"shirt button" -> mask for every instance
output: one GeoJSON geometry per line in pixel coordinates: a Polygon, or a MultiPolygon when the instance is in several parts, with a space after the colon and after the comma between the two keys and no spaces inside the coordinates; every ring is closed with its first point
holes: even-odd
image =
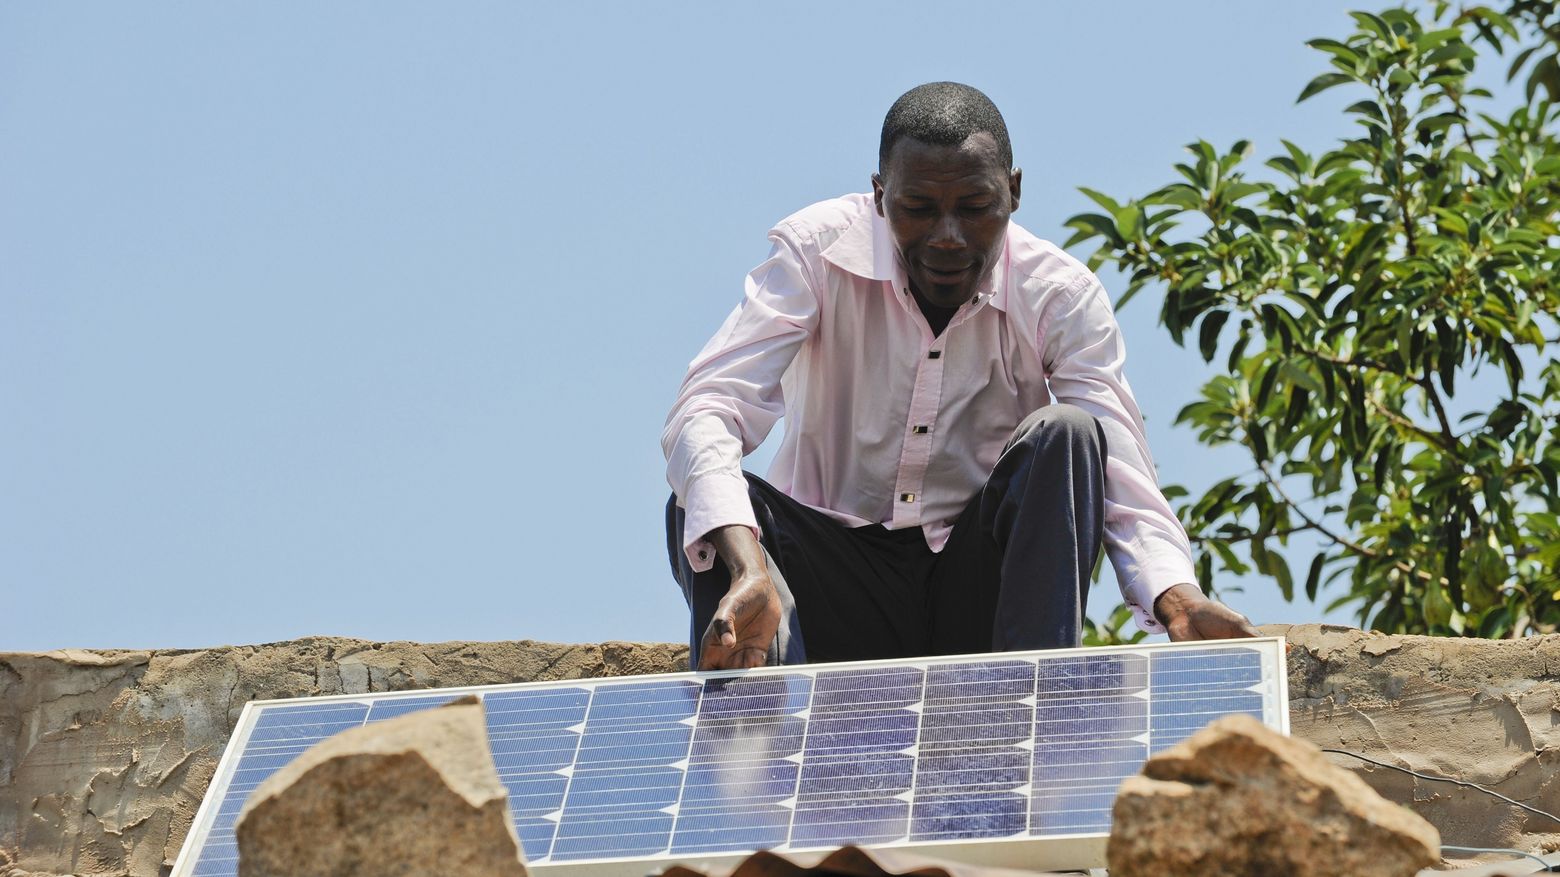
{"type": "Polygon", "coordinates": [[[913,427],[913,434],[927,434],[930,430],[930,426],[924,425],[918,425],[913,427]]]}
{"type": "Polygon", "coordinates": [[[931,350],[928,354],[928,359],[935,360],[940,358],[943,352],[939,350],[931,350]]]}
{"type": "Polygon", "coordinates": [[[701,561],[707,559],[708,555],[709,554],[705,551],[702,550],[698,552],[698,556],[701,561]]]}
{"type": "Polygon", "coordinates": [[[916,494],[912,493],[904,493],[900,495],[901,502],[912,503],[916,501],[916,494]]]}

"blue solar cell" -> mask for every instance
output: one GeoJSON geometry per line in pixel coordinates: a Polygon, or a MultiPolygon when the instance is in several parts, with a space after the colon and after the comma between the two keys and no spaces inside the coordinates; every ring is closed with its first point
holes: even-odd
{"type": "Polygon", "coordinates": [[[1024,744],[1032,742],[1036,667],[1028,661],[1005,661],[932,667],[928,670],[920,731],[910,832],[911,840],[1013,836],[1026,831],[1031,754],[1024,744]]]}
{"type": "Polygon", "coordinates": [[[800,756],[812,691],[811,679],[800,674],[710,680],[705,686],[690,753],[690,762],[675,822],[671,849],[674,853],[769,848],[785,843],[791,818],[790,801],[797,792],[800,756]]]}
{"type": "Polygon", "coordinates": [[[1244,713],[1261,718],[1263,714],[1263,694],[1251,689],[1262,682],[1261,652],[1248,648],[1222,648],[1217,650],[1193,649],[1154,653],[1151,658],[1152,691],[1151,752],[1157,753],[1184,740],[1215,719],[1225,715],[1244,713]]]}
{"type": "Polygon", "coordinates": [[[801,774],[790,840],[791,846],[827,846],[888,841],[906,837],[910,828],[908,794],[912,786],[915,760],[909,750],[916,742],[926,672],[912,666],[819,672],[815,679],[809,727],[803,749],[801,774]]]}
{"type": "Polygon", "coordinates": [[[564,688],[491,693],[484,698],[489,741],[500,780],[508,789],[511,810],[524,853],[528,859],[541,859],[549,854],[558,825],[556,813],[562,809],[570,778],[561,771],[574,763],[581,741],[580,727],[584,723],[592,694],[585,688],[564,688]]]}
{"type": "Polygon", "coordinates": [[[677,854],[710,853],[774,848],[786,842],[792,815],[789,810],[781,808],[759,808],[751,811],[737,812],[718,812],[711,810],[702,810],[689,814],[680,813],[677,819],[674,842],[671,852],[677,854]]]}
{"type": "Polygon", "coordinates": [[[669,848],[673,819],[672,807],[679,799],[692,743],[692,727],[703,685],[693,681],[660,681],[599,686],[593,695],[550,857],[556,860],[596,858],[606,855],[653,855],[669,848]]]}
{"type": "Polygon", "coordinates": [[[1038,665],[1032,783],[1034,790],[1029,809],[1030,833],[1039,836],[1109,830],[1109,803],[1101,810],[1096,806],[1099,795],[1113,796],[1122,779],[1136,772],[1148,755],[1148,659],[1136,653],[1042,658],[1038,665]]]}
{"type": "Polygon", "coordinates": [[[420,697],[407,697],[390,700],[379,700],[372,703],[366,722],[370,723],[382,721],[412,712],[442,706],[458,699],[460,695],[445,694],[420,697]]]}

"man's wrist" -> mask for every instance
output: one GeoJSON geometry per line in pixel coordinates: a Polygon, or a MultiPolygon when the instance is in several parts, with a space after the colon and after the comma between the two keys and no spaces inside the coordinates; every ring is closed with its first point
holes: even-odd
{"type": "Polygon", "coordinates": [[[711,530],[705,537],[712,544],[728,571],[733,585],[739,580],[751,578],[761,573],[767,574],[767,562],[761,546],[752,529],[744,525],[727,525],[711,530]]]}
{"type": "Polygon", "coordinates": [[[1187,612],[1195,605],[1208,600],[1198,586],[1191,583],[1178,583],[1160,594],[1154,602],[1153,611],[1155,616],[1161,624],[1168,628],[1173,620],[1187,612]]]}

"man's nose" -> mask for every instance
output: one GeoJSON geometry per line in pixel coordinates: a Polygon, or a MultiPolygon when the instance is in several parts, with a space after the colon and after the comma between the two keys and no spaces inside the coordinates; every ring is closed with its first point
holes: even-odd
{"type": "Polygon", "coordinates": [[[937,222],[929,241],[929,245],[940,248],[956,249],[965,247],[965,241],[962,229],[955,215],[951,213],[942,215],[937,222]]]}

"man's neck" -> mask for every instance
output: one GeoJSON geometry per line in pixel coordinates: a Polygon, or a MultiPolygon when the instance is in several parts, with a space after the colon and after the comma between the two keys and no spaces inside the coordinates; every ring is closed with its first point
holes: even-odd
{"type": "Polygon", "coordinates": [[[921,312],[929,324],[934,337],[940,336],[958,310],[960,306],[944,307],[931,304],[917,291],[912,287],[913,296],[921,312]]]}

